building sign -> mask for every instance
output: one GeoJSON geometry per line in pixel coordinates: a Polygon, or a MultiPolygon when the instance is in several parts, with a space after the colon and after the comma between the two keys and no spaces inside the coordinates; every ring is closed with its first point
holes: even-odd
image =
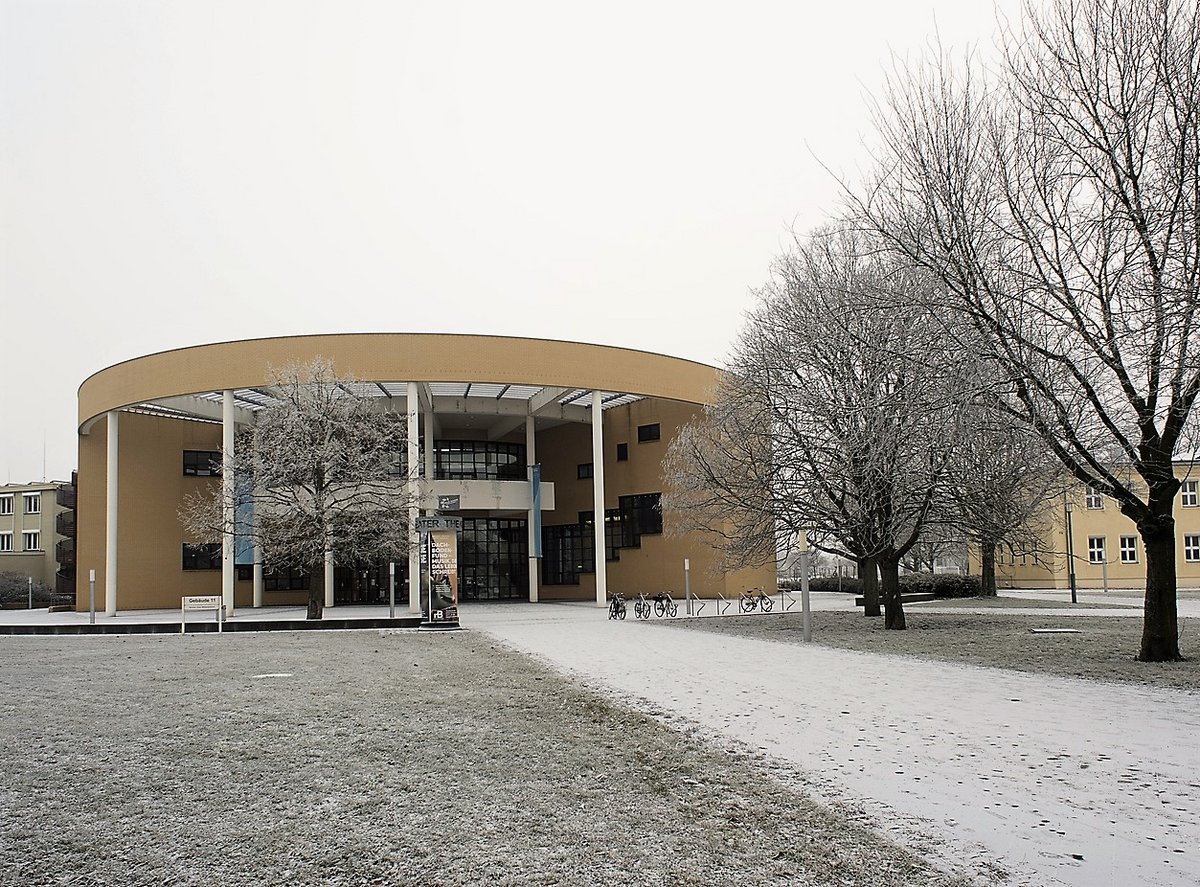
{"type": "Polygon", "coordinates": [[[437,498],[437,511],[460,511],[460,496],[456,495],[439,495],[437,498]]]}
{"type": "Polygon", "coordinates": [[[462,518],[418,518],[417,527],[421,534],[421,589],[422,607],[429,623],[453,625],[458,623],[458,534],[462,526],[462,518]]]}

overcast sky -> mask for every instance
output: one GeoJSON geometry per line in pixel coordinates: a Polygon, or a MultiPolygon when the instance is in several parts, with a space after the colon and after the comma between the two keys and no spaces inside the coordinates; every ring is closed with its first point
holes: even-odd
{"type": "Polygon", "coordinates": [[[0,410],[0,482],[35,480],[47,475],[63,479],[76,464],[76,389],[85,376],[113,363],[159,350],[237,338],[326,332],[391,331],[494,333],[590,341],[662,352],[720,365],[772,257],[838,207],[838,186],[822,163],[853,179],[866,162],[867,106],[894,54],[919,53],[936,29],[951,46],[992,45],[996,16],[991,0],[736,3],[408,2],[0,0],[0,287],[3,295],[0,410]]]}

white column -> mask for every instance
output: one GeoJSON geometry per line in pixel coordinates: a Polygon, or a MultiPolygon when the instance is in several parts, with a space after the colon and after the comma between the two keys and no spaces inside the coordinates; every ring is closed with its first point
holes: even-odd
{"type": "Polygon", "coordinates": [[[420,466],[419,441],[419,415],[418,384],[410,381],[407,385],[406,405],[407,413],[407,479],[406,492],[409,502],[408,512],[409,546],[409,611],[415,613],[420,612],[420,583],[419,538],[415,530],[416,521],[419,516],[420,494],[418,479],[420,466]]]}
{"type": "MultiPolygon", "coordinates": [[[[529,602],[534,603],[538,602],[539,589],[538,584],[538,559],[533,555],[536,549],[535,528],[535,505],[531,502],[531,506],[527,516],[528,534],[529,602]]],[[[531,501],[532,493],[533,467],[536,463],[535,436],[535,420],[531,414],[526,417],[525,435],[527,464],[527,477],[530,484],[531,501]]]]}
{"type": "Polygon", "coordinates": [[[117,544],[118,522],[118,411],[108,411],[107,418],[106,516],[105,593],[105,613],[109,616],[115,616],[117,611],[117,544]]]}
{"type": "Polygon", "coordinates": [[[262,555],[261,546],[256,543],[254,547],[253,584],[253,607],[260,608],[263,606],[264,596],[264,585],[262,555]]]}
{"type": "Polygon", "coordinates": [[[423,475],[426,479],[428,489],[432,490],[432,483],[435,478],[435,450],[434,427],[434,416],[432,402],[424,417],[424,443],[425,449],[423,475]]]}
{"type": "Polygon", "coordinates": [[[602,395],[601,391],[593,391],[591,413],[592,429],[593,481],[595,552],[596,602],[598,607],[607,607],[607,597],[605,539],[604,463],[602,395]]]}
{"type": "Polygon", "coordinates": [[[223,390],[222,395],[222,442],[223,456],[222,479],[223,526],[222,541],[222,595],[227,617],[234,615],[235,566],[235,552],[236,540],[234,532],[235,512],[235,475],[232,464],[234,456],[234,394],[232,390],[223,390]]]}
{"type": "Polygon", "coordinates": [[[334,559],[332,551],[326,551],[324,562],[324,590],[325,598],[324,607],[329,608],[334,607],[334,559]]]}

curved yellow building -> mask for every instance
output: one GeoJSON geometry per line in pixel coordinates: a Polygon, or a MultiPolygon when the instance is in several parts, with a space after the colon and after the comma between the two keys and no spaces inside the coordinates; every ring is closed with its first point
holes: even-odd
{"type": "MultiPolygon", "coordinates": [[[[223,545],[192,544],[176,515],[186,493],[213,482],[212,456],[233,447],[235,427],[255,422],[256,412],[272,402],[271,369],[323,357],[362,392],[409,417],[409,459],[422,465],[415,499],[426,512],[455,501],[464,527],[460,544],[460,599],[572,599],[604,601],[608,592],[682,592],[684,559],[691,559],[692,593],[729,596],[742,587],[774,585],[774,564],[729,576],[713,572],[714,555],[700,537],[667,535],[671,517],[661,512],[662,459],[670,439],[704,406],[720,372],[713,367],[660,354],[572,342],[488,336],[372,333],[243,340],[161,352],[116,364],[89,377],[79,389],[77,602],[88,609],[88,572],[95,569],[97,602],[111,615],[119,610],[178,607],[181,596],[223,594],[228,608],[301,603],[308,578],[253,564],[253,553],[228,539],[223,545]],[[541,466],[541,558],[536,557],[532,466],[541,466]],[[602,544],[606,555],[597,563],[594,553],[602,544]]],[[[383,602],[387,594],[387,564],[340,563],[326,587],[326,606],[383,602]]],[[[396,568],[405,588],[415,586],[416,562],[396,568]]]]}

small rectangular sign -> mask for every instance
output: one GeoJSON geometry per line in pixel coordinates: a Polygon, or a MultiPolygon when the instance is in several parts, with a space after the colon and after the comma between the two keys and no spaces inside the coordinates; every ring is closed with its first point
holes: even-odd
{"type": "Polygon", "coordinates": [[[447,531],[462,532],[463,519],[456,517],[418,517],[414,528],[421,533],[426,533],[434,531],[447,531]]]}
{"type": "Polygon", "coordinates": [[[456,511],[460,510],[460,496],[456,495],[439,495],[437,498],[437,511],[456,511]]]}
{"type": "Polygon", "coordinates": [[[211,596],[186,596],[182,597],[182,608],[185,610],[217,610],[221,608],[223,604],[223,598],[219,595],[211,596]]]}

